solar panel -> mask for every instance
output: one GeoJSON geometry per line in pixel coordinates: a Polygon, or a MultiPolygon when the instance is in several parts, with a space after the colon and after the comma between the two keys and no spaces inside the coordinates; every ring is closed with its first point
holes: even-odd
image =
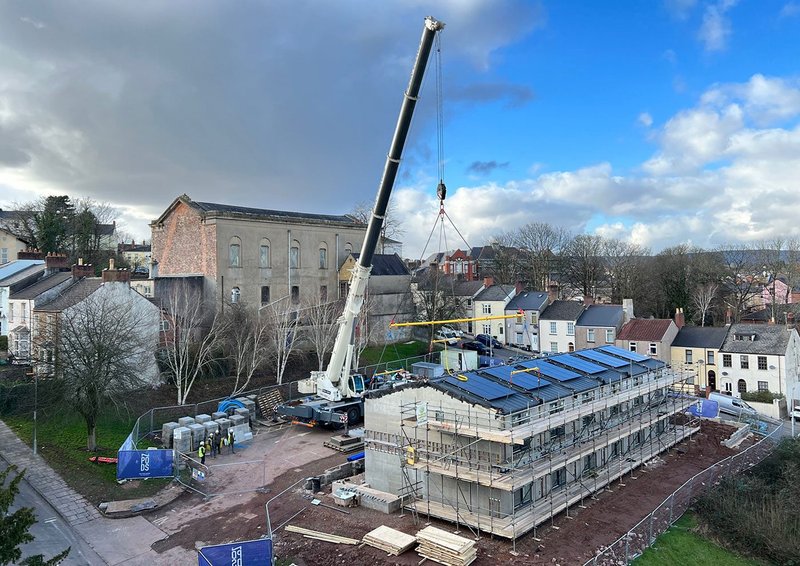
{"type": "Polygon", "coordinates": [[[537,364],[542,375],[561,381],[567,381],[581,377],[581,375],[570,370],[539,360],[537,364]]]}
{"type": "Polygon", "coordinates": [[[576,352],[576,355],[597,362],[601,363],[614,368],[620,368],[629,365],[629,362],[621,359],[601,352],[595,349],[583,350],[576,352]]]}
{"type": "Polygon", "coordinates": [[[605,371],[606,371],[606,368],[592,363],[572,355],[566,354],[568,355],[561,355],[549,358],[550,361],[555,361],[561,364],[577,370],[591,375],[605,371]]]}
{"type": "Polygon", "coordinates": [[[445,382],[453,386],[473,394],[486,400],[490,401],[515,394],[515,391],[503,385],[473,373],[462,374],[468,379],[466,381],[462,381],[454,377],[449,376],[444,379],[445,382]]]}
{"type": "Polygon", "coordinates": [[[526,372],[514,373],[512,376],[512,371],[519,371],[507,366],[499,366],[501,367],[489,368],[482,370],[482,371],[504,381],[529,391],[539,390],[551,384],[547,381],[542,379],[533,372],[526,372]]]}
{"type": "Polygon", "coordinates": [[[651,358],[613,346],[604,346],[599,349],[610,354],[630,360],[635,362],[639,362],[647,360],[651,358]]]}

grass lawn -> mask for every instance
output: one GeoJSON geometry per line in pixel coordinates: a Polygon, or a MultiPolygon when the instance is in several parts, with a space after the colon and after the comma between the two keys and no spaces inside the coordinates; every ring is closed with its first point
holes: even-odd
{"type": "MultiPolygon", "coordinates": [[[[39,418],[37,438],[39,453],[58,474],[74,489],[95,504],[105,501],[127,499],[150,496],[168,483],[170,479],[153,479],[145,481],[131,481],[121,485],[116,483],[116,466],[112,464],[100,464],[89,462],[89,457],[93,455],[115,457],[117,450],[130,432],[135,418],[113,414],[106,415],[101,418],[97,428],[98,451],[90,454],[86,449],[87,436],[85,422],[76,412],[39,418]]],[[[5,416],[1,419],[12,429],[23,442],[32,447],[33,423],[29,415],[21,416],[5,416]]]]}
{"type": "Polygon", "coordinates": [[[360,356],[360,366],[369,366],[381,363],[385,363],[423,355],[428,353],[429,349],[427,342],[413,341],[408,343],[392,344],[385,347],[381,346],[371,347],[366,348],[360,356]]]}
{"type": "Polygon", "coordinates": [[[688,565],[699,566],[763,566],[763,563],[745,559],[722,548],[710,541],[697,534],[693,530],[697,525],[696,518],[690,513],[686,513],[666,532],[658,537],[654,545],[647,549],[642,555],[632,563],[636,566],[684,566],[688,565]]]}

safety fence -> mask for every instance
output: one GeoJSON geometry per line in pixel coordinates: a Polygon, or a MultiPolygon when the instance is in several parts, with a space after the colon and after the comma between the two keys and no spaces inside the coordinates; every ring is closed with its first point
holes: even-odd
{"type": "Polygon", "coordinates": [[[747,470],[760,462],[771,453],[777,443],[782,425],[769,424],[776,427],[756,443],[738,453],[716,463],[697,474],[688,480],[665,499],[658,507],[612,544],[597,551],[596,555],[585,563],[584,566],[595,565],[609,566],[627,564],[655,542],[656,538],[666,530],[685,513],[695,499],[719,483],[721,479],[732,476],[747,470]]]}

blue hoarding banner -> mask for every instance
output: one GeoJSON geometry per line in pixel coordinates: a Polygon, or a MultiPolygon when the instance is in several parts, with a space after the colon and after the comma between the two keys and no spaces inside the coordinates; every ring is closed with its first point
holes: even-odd
{"type": "Polygon", "coordinates": [[[166,477],[173,477],[173,450],[121,450],[118,452],[117,473],[117,479],[132,479],[166,477]]]}
{"type": "Polygon", "coordinates": [[[717,417],[719,413],[719,402],[705,399],[700,399],[688,408],[688,412],[698,417],[713,418],[717,417]]]}
{"type": "Polygon", "coordinates": [[[247,541],[221,545],[210,546],[201,548],[198,555],[198,566],[271,566],[273,549],[271,539],[260,539],[259,540],[247,541]]]}

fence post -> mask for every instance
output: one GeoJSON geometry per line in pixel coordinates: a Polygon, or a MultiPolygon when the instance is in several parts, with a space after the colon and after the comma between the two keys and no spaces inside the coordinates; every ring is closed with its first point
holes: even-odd
{"type": "Polygon", "coordinates": [[[629,546],[630,544],[631,531],[627,531],[629,532],[626,534],[625,549],[625,562],[626,564],[630,562],[629,546]]]}

